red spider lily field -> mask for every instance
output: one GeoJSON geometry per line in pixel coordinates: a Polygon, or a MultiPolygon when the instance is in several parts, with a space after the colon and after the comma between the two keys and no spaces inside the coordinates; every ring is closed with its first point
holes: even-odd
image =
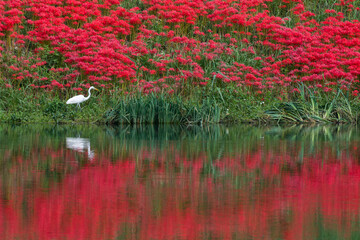
{"type": "MultiPolygon", "coordinates": [[[[353,0],[321,0],[317,1],[299,0],[134,0],[128,1],[112,0],[0,0],[0,121],[55,121],[158,122],[163,121],[151,119],[143,120],[138,117],[144,110],[144,102],[154,105],[159,96],[172,105],[177,103],[182,110],[179,119],[167,113],[166,121],[180,122],[263,121],[268,120],[302,122],[310,121],[357,122],[359,114],[360,44],[360,2],[353,0]],[[84,94],[91,85],[101,90],[85,106],[81,112],[64,104],[67,98],[80,93],[84,94]],[[129,117],[130,112],[126,109],[136,109],[137,113],[129,117]]],[[[158,116],[164,110],[159,108],[157,112],[148,114],[158,116]]]]}

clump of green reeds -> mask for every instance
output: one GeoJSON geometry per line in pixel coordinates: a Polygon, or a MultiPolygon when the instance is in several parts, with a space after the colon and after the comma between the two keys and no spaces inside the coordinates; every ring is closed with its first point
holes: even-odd
{"type": "Polygon", "coordinates": [[[339,89],[331,95],[327,95],[315,94],[313,90],[309,89],[304,84],[299,87],[300,91],[300,96],[296,101],[290,102],[280,103],[274,108],[265,112],[266,115],[272,120],[279,122],[293,122],[297,123],[316,122],[352,123],[358,123],[359,113],[358,104],[354,104],[354,100],[350,100],[349,93],[345,94],[341,89],[339,89]]]}
{"type": "Polygon", "coordinates": [[[215,101],[210,99],[205,99],[200,103],[196,103],[184,102],[180,97],[173,97],[163,94],[151,94],[144,96],[139,95],[137,96],[126,96],[105,113],[104,117],[107,124],[167,124],[171,123],[182,124],[191,124],[214,123],[220,122],[221,116],[221,109],[215,101]]]}
{"type": "Polygon", "coordinates": [[[22,122],[27,121],[29,117],[26,113],[32,109],[35,114],[37,114],[37,109],[33,109],[32,103],[33,101],[31,97],[27,95],[25,90],[19,90],[11,88],[0,88],[0,121],[4,121],[5,115],[7,115],[7,120],[11,122],[22,122]]]}

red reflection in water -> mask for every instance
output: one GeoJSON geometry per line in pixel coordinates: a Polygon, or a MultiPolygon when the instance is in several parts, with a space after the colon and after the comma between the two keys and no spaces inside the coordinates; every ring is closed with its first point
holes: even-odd
{"type": "Polygon", "coordinates": [[[141,186],[135,186],[133,181],[135,170],[135,161],[125,161],[114,165],[109,165],[101,167],[89,167],[81,170],[76,174],[66,177],[60,186],[53,188],[49,193],[37,192],[34,196],[34,227],[39,234],[40,239],[105,239],[114,238],[120,225],[126,221],[132,223],[134,222],[139,213],[138,205],[132,203],[143,197],[143,190],[141,186]],[[130,192],[135,189],[137,192],[130,192]]]}
{"type": "MultiPolygon", "coordinates": [[[[358,163],[359,154],[355,148],[350,154],[337,156],[329,149],[323,149],[321,153],[298,159],[299,152],[297,147],[285,149],[264,149],[260,145],[252,151],[234,156],[226,155],[210,163],[209,158],[205,153],[193,158],[180,153],[172,154],[172,159],[165,158],[170,155],[165,151],[156,150],[152,151],[145,150],[118,160],[111,163],[108,157],[100,153],[91,164],[65,174],[58,182],[54,181],[46,188],[40,184],[44,172],[35,172],[33,187],[29,189],[23,185],[3,190],[4,201],[0,204],[0,231],[3,239],[114,239],[120,235],[125,239],[231,239],[235,238],[272,239],[316,239],[321,229],[331,229],[344,238],[348,237],[359,227],[360,195],[360,167],[358,163]]],[[[68,151],[61,149],[48,154],[49,149],[39,156],[55,159],[77,159],[68,151]]],[[[25,167],[33,166],[20,156],[13,170],[14,174],[21,173],[25,167]]],[[[66,167],[54,164],[53,168],[65,171],[66,167]]]]}

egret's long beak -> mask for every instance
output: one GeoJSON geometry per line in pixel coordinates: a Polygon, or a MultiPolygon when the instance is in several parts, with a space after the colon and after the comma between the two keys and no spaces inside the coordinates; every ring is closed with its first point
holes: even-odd
{"type": "Polygon", "coordinates": [[[94,90],[99,91],[97,88],[94,88],[94,90]]]}

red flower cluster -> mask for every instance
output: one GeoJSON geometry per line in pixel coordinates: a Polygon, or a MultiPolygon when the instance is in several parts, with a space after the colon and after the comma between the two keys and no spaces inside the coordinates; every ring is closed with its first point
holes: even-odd
{"type": "Polygon", "coordinates": [[[104,87],[125,86],[131,88],[140,88],[146,92],[166,89],[171,92],[194,85],[205,86],[214,80],[229,84],[255,92],[287,90],[296,93],[293,89],[300,83],[328,92],[340,88],[346,91],[358,91],[360,70],[360,22],[350,17],[360,15],[354,0],[339,0],[332,9],[324,9],[320,16],[310,12],[302,0],[245,0],[240,1],[214,0],[143,0],[141,6],[125,8],[129,3],[119,0],[70,0],[62,1],[52,0],[12,1],[0,0],[0,67],[5,74],[8,84],[19,86],[30,83],[33,87],[52,88],[71,88],[83,86],[87,83],[104,87]],[[46,71],[52,68],[56,70],[52,72],[46,71]]]}

